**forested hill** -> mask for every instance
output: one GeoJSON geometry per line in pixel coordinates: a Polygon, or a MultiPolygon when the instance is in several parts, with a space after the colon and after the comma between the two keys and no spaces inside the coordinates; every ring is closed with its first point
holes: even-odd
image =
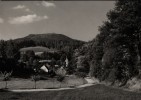
{"type": "Polygon", "coordinates": [[[22,44],[20,45],[25,47],[34,46],[44,46],[50,48],[62,49],[62,48],[66,46],[70,46],[74,48],[76,48],[85,43],[86,42],[82,41],[70,38],[70,37],[60,34],[52,33],[47,33],[43,34],[31,34],[25,37],[16,39],[13,41],[19,44],[22,44]]]}
{"type": "Polygon", "coordinates": [[[81,41],[74,39],[71,38],[61,34],[51,33],[47,33],[45,34],[31,34],[25,37],[12,40],[4,41],[5,40],[0,40],[0,57],[12,57],[22,48],[28,47],[32,47],[41,46],[46,47],[50,49],[52,48],[53,49],[59,50],[70,53],[73,53],[73,51],[81,46],[86,42],[82,41],[81,41]]]}
{"type": "Polygon", "coordinates": [[[30,40],[37,41],[42,41],[46,42],[51,41],[64,41],[71,42],[75,41],[80,42],[79,40],[76,40],[62,34],[52,33],[45,33],[43,34],[31,34],[25,37],[21,38],[15,39],[15,41],[30,40]]]}

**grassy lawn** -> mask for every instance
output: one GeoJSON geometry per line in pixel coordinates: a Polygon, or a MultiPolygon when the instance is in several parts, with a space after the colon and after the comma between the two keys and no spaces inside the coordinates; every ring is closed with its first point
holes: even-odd
{"type": "Polygon", "coordinates": [[[24,100],[141,100],[141,93],[130,92],[121,90],[122,89],[117,89],[110,87],[102,85],[95,85],[93,86],[82,88],[71,90],[54,91],[41,92],[37,92],[21,93],[5,92],[0,92],[0,100],[17,100],[15,99],[24,100]]]}
{"type": "MultiPolygon", "coordinates": [[[[75,86],[85,84],[86,82],[84,79],[72,76],[68,76],[70,77],[65,77],[65,80],[64,78],[63,82],[56,81],[58,80],[55,78],[50,78],[47,80],[41,80],[37,81],[36,85],[38,89],[39,87],[39,89],[46,88],[63,88],[71,86],[75,86]]],[[[13,78],[12,77],[10,81],[8,81],[8,88],[11,89],[30,89],[34,88],[34,81],[31,81],[31,79],[13,78]]],[[[4,88],[5,87],[5,83],[4,81],[0,81],[0,89],[4,88]]]]}

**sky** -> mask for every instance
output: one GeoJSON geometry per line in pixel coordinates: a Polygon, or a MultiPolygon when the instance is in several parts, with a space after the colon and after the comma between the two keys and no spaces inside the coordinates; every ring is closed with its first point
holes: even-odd
{"type": "Polygon", "coordinates": [[[98,30],[98,26],[102,25],[103,21],[107,21],[106,14],[109,10],[110,10],[114,8],[115,1],[0,1],[0,39],[6,40],[24,37],[30,34],[35,34],[52,33],[56,33],[63,34],[72,38],[75,39],[86,41],[88,41],[92,39],[99,33],[98,30]]]}

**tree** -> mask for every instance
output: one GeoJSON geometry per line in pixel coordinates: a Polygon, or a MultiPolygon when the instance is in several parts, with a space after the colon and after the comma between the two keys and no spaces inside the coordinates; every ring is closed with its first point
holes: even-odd
{"type": "Polygon", "coordinates": [[[12,76],[12,71],[10,72],[6,72],[6,70],[3,74],[1,71],[1,76],[3,77],[3,81],[5,81],[5,90],[7,87],[7,82],[10,78],[11,74],[12,76]]]}
{"type": "Polygon", "coordinates": [[[67,69],[66,67],[67,74],[72,74],[76,72],[77,66],[76,62],[77,62],[75,58],[74,57],[69,61],[68,65],[67,69]]]}
{"type": "Polygon", "coordinates": [[[31,76],[32,80],[33,82],[34,80],[34,87],[36,90],[36,82],[40,80],[40,76],[38,74],[38,69],[36,67],[34,70],[34,74],[31,76]]]}
{"type": "MultiPolygon", "coordinates": [[[[128,37],[128,40],[130,40],[130,43],[134,44],[132,45],[137,45],[136,49],[139,49],[140,47],[140,41],[141,25],[141,14],[139,9],[141,8],[141,1],[139,0],[134,1],[130,0],[131,1],[125,0],[124,1],[124,2],[120,0],[119,0],[116,2],[115,9],[110,11],[107,15],[107,16],[109,20],[112,24],[114,27],[114,32],[116,29],[116,32],[110,34],[112,35],[117,34],[122,34],[120,35],[128,37]]],[[[139,52],[140,54],[140,50],[138,50],[139,52]]]]}
{"type": "Polygon", "coordinates": [[[118,0],[116,3],[115,9],[110,11],[107,15],[109,21],[113,27],[110,28],[111,32],[110,33],[110,37],[105,42],[104,49],[105,47],[105,52],[110,49],[116,49],[116,52],[112,54],[114,54],[113,64],[112,62],[110,66],[114,66],[117,70],[118,73],[115,75],[117,75],[117,79],[123,79],[127,80],[133,76],[135,75],[136,66],[137,58],[138,54],[140,56],[139,51],[140,53],[139,47],[140,49],[140,32],[141,26],[140,28],[141,15],[139,11],[139,8],[141,8],[141,3],[139,0],[135,1],[131,1],[125,0],[124,2],[120,0],[118,0]]]}
{"type": "Polygon", "coordinates": [[[65,53],[63,54],[62,55],[60,59],[63,63],[64,62],[66,58],[66,54],[65,53]]]}
{"type": "Polygon", "coordinates": [[[108,20],[104,22],[102,26],[99,27],[99,32],[101,33],[97,35],[95,39],[88,43],[93,45],[89,46],[92,49],[88,49],[88,53],[83,54],[86,56],[89,56],[89,61],[91,61],[91,66],[90,70],[92,75],[100,79],[107,78],[108,78],[109,73],[113,70],[117,70],[112,72],[116,73],[115,74],[115,79],[121,81],[125,81],[123,82],[124,84],[127,80],[136,75],[137,69],[136,65],[140,59],[141,62],[141,50],[140,52],[141,46],[140,36],[141,34],[141,11],[140,13],[141,5],[141,1],[139,0],[134,0],[136,1],[131,0],[127,0],[121,1],[123,0],[117,0],[114,9],[109,11],[107,15],[108,20]],[[107,77],[104,76],[108,75],[107,76],[107,77]]]}
{"type": "Polygon", "coordinates": [[[5,41],[4,40],[0,40],[0,57],[7,58],[6,53],[6,45],[7,45],[5,41]]]}
{"type": "Polygon", "coordinates": [[[33,57],[34,59],[35,55],[34,51],[30,50],[28,50],[27,52],[26,50],[26,54],[29,60],[30,57],[33,57]]]}
{"type": "Polygon", "coordinates": [[[56,60],[53,58],[52,57],[50,65],[53,66],[56,64],[56,60]]]}
{"type": "Polygon", "coordinates": [[[22,54],[20,58],[20,59],[22,62],[26,62],[28,59],[26,54],[22,54]]]}
{"type": "Polygon", "coordinates": [[[7,43],[6,52],[7,57],[11,58],[15,57],[14,56],[17,52],[18,51],[15,43],[11,40],[10,39],[7,43]]]}
{"type": "Polygon", "coordinates": [[[33,68],[36,68],[36,70],[39,66],[39,61],[36,59],[34,59],[33,62],[33,68]]]}
{"type": "MultiPolygon", "coordinates": [[[[64,80],[66,74],[66,70],[62,67],[58,69],[56,73],[58,75],[57,78],[58,81],[61,82],[64,80]]],[[[61,88],[61,85],[60,86],[61,88]]]]}
{"type": "Polygon", "coordinates": [[[34,87],[36,90],[36,82],[39,81],[40,78],[39,75],[32,75],[31,77],[34,82],[34,87]]]}

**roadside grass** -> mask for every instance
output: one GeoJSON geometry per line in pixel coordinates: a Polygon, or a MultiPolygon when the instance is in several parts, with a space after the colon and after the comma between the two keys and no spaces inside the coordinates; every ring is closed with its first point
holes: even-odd
{"type": "Polygon", "coordinates": [[[141,93],[132,92],[121,90],[123,89],[118,89],[107,86],[102,85],[98,84],[100,85],[96,85],[88,87],[74,89],[70,90],[54,91],[38,92],[24,92],[20,93],[6,92],[0,92],[0,100],[16,100],[14,99],[21,100],[141,100],[141,93]]]}
{"type": "MultiPolygon", "coordinates": [[[[50,88],[63,88],[72,86],[76,86],[81,85],[86,83],[86,81],[84,79],[73,76],[69,77],[65,77],[65,80],[64,78],[63,82],[56,81],[58,80],[55,78],[50,78],[46,80],[40,80],[36,82],[36,87],[37,89],[50,88]]],[[[8,81],[8,89],[33,89],[34,87],[34,81],[31,81],[31,79],[13,78],[12,77],[10,81],[8,81]]],[[[5,87],[5,83],[2,81],[0,81],[0,89],[4,88],[5,87]]]]}

